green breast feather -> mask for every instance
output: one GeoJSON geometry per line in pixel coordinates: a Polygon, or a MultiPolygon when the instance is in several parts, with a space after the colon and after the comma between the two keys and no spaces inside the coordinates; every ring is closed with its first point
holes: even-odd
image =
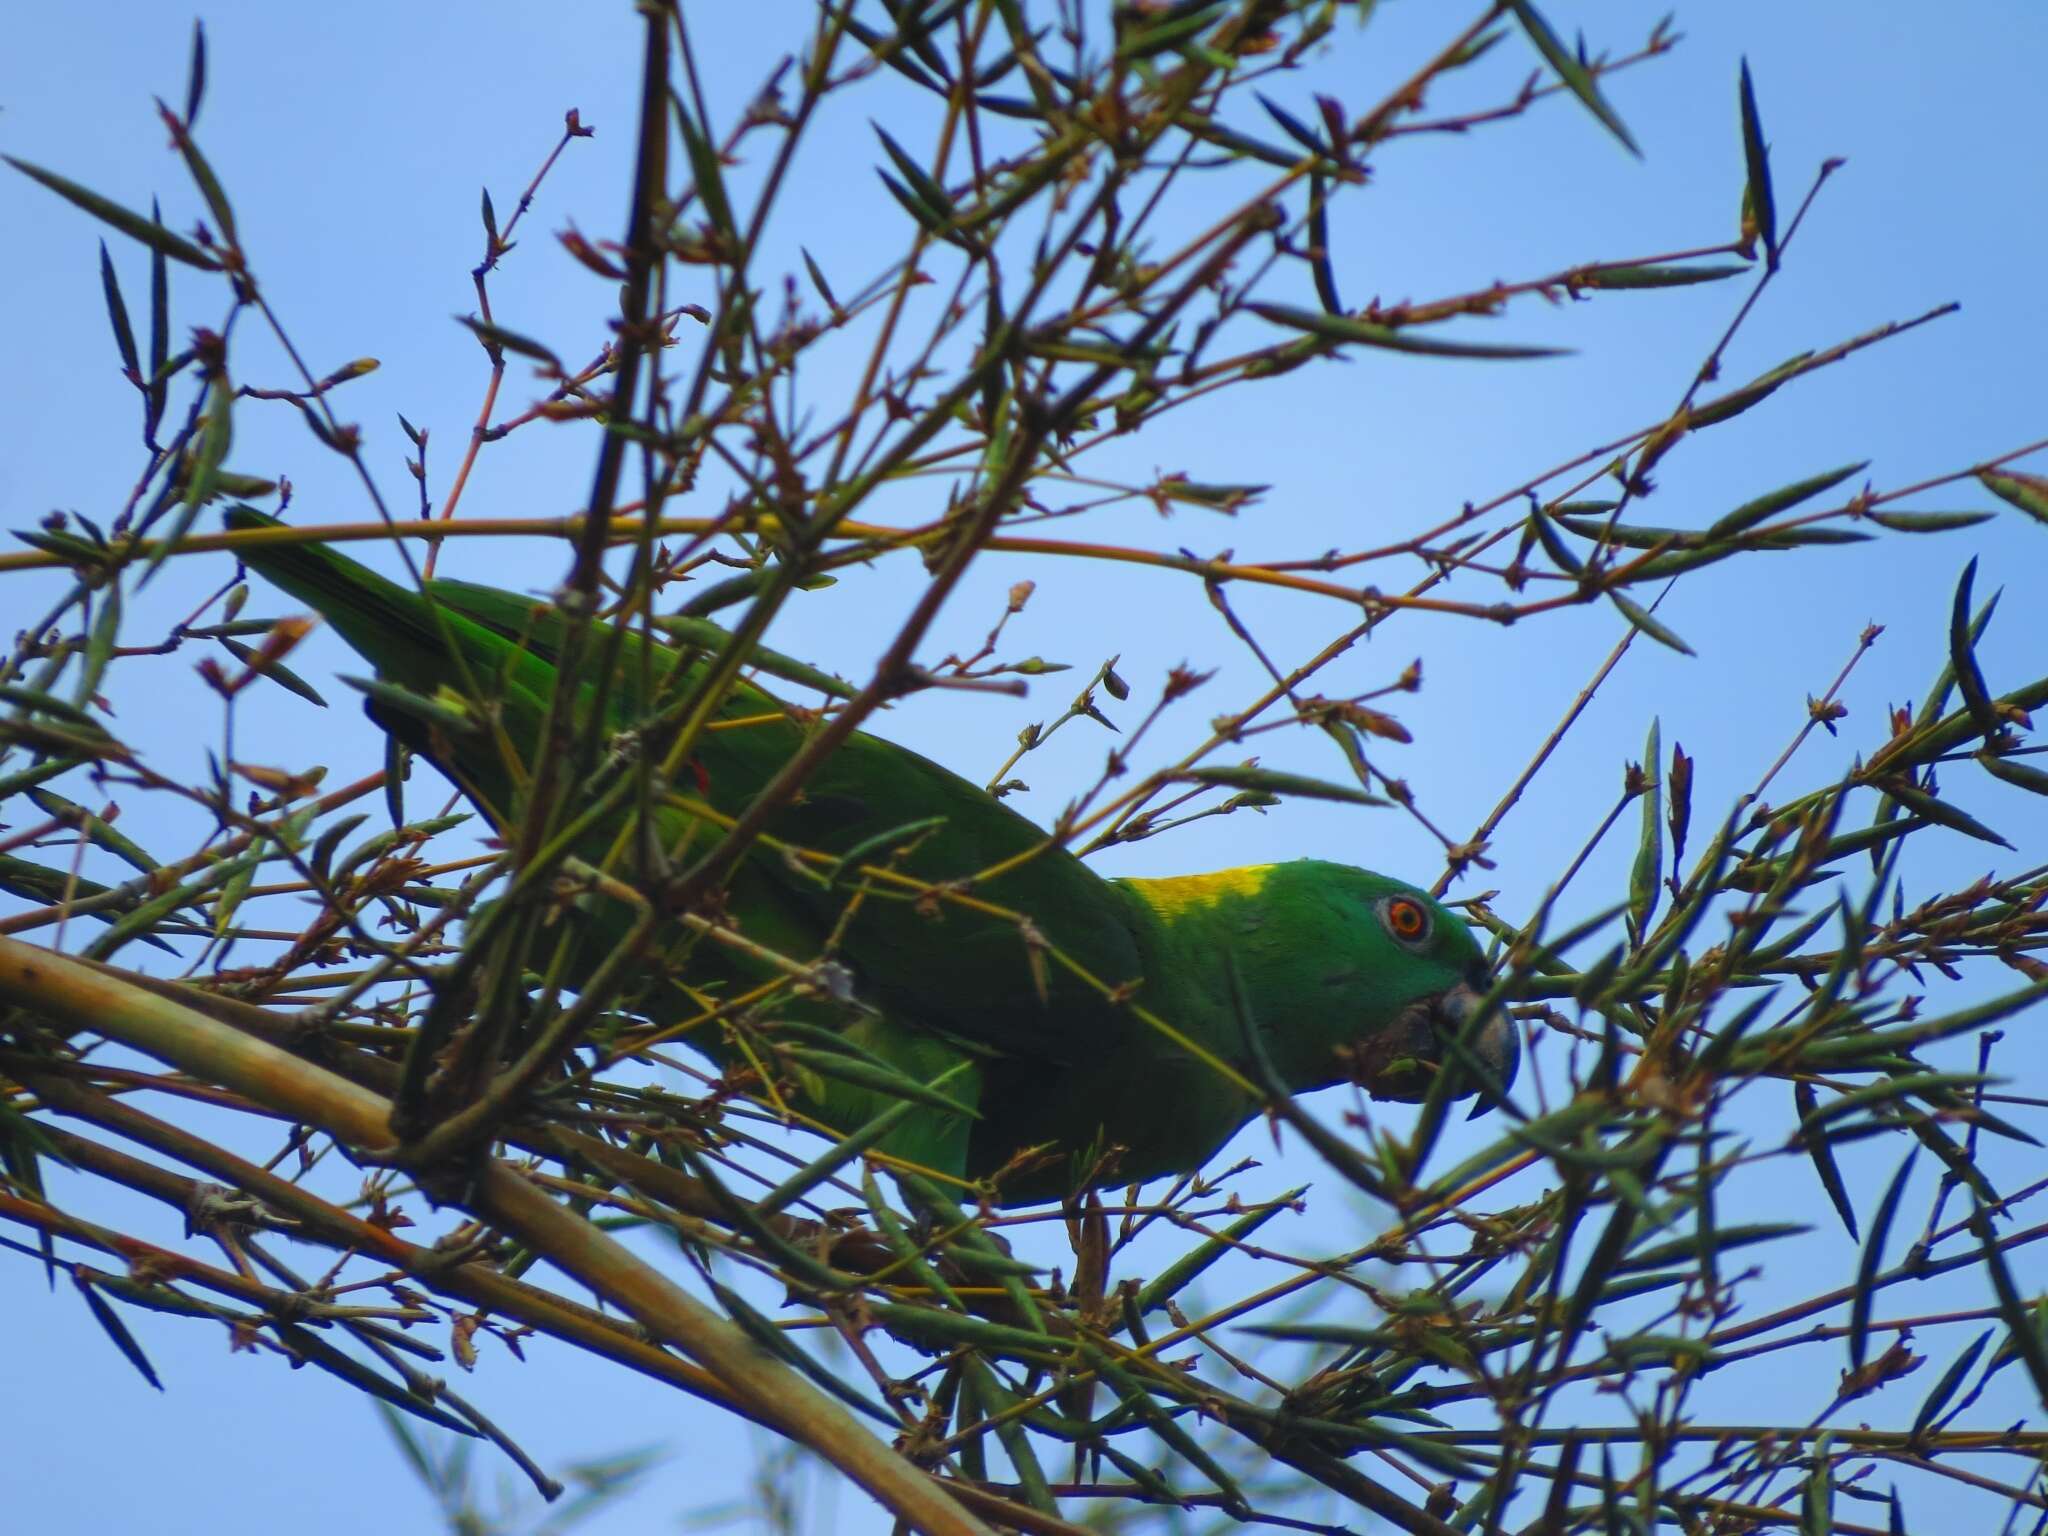
{"type": "MultiPolygon", "coordinates": [[[[1502,1088],[1513,1076],[1516,1037],[1505,1018],[1471,1019],[1486,983],[1480,951],[1463,922],[1420,890],[1363,870],[1313,859],[1161,879],[1105,880],[982,789],[908,749],[858,732],[830,756],[731,879],[720,917],[747,941],[803,963],[832,950],[852,982],[852,998],[776,996],[756,1013],[684,1037],[728,1071],[744,1072],[777,1022],[834,1032],[844,1051],[786,1050],[785,1103],[833,1131],[853,1131],[897,1101],[882,1080],[935,1081],[958,1113],[920,1101],[879,1149],[952,1178],[997,1179],[994,1199],[1008,1204],[1195,1169],[1257,1110],[1256,1075],[1230,980],[1233,964],[1266,1058],[1291,1093],[1351,1079],[1381,1097],[1419,1098],[1460,1030],[1502,1088]],[[837,863],[887,870],[865,879],[837,863]]],[[[439,766],[496,825],[513,824],[555,679],[564,620],[536,600],[463,582],[433,581],[423,597],[321,546],[275,544],[238,551],[249,566],[319,612],[388,682],[420,696],[460,699],[500,729],[439,733],[402,709],[372,707],[373,718],[439,766]]],[[[737,686],[658,802],[656,835],[673,854],[706,847],[816,727],[754,684],[737,686]]],[[[679,1023],[778,975],[740,947],[705,942],[677,927],[629,1004],[656,1024],[679,1023]]],[[[621,635],[619,685],[607,691],[607,724],[617,734],[642,729],[638,749],[659,761],[661,711],[686,694],[702,655],[621,635]]],[[[571,979],[587,975],[629,930],[627,904],[591,896],[577,914],[587,936],[571,979]]],[[[596,824],[575,851],[588,864],[630,870],[629,808],[596,824]]],[[[230,528],[272,527],[274,520],[236,508],[230,528]]]]}

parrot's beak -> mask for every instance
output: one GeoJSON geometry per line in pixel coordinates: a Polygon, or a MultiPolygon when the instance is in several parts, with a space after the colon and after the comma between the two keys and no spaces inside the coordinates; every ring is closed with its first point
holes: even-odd
{"type": "Polygon", "coordinates": [[[1474,1027],[1473,1021],[1485,1002],[1484,991],[1471,982],[1462,982],[1437,999],[1437,1014],[1449,1038],[1465,1043],[1472,1060],[1462,1061],[1464,1053],[1447,1044],[1444,1061],[1454,1067],[1462,1062],[1466,1084],[1453,1097],[1477,1096],[1468,1118],[1475,1118],[1502,1104],[1517,1074],[1521,1044],[1514,1020],[1504,1009],[1496,1008],[1474,1027]]]}
{"type": "Polygon", "coordinates": [[[1475,1116],[1500,1105],[1512,1085],[1519,1065],[1519,1035],[1512,1017],[1499,1008],[1479,1017],[1488,990],[1477,980],[1469,980],[1410,1004],[1391,1025],[1347,1049],[1352,1078],[1376,1097],[1410,1101],[1422,1100],[1438,1071],[1457,1074],[1453,1098],[1478,1097],[1471,1114],[1475,1116]]]}

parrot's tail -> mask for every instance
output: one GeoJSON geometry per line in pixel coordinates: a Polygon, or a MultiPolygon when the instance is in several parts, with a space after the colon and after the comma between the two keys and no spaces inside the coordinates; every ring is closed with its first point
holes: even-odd
{"type": "MultiPolygon", "coordinates": [[[[245,565],[320,614],[384,678],[430,696],[451,674],[451,650],[473,666],[500,663],[507,643],[492,632],[326,546],[306,541],[238,545],[235,552],[245,565]]],[[[243,506],[233,506],[225,514],[225,526],[232,531],[286,528],[279,519],[243,506]]]]}

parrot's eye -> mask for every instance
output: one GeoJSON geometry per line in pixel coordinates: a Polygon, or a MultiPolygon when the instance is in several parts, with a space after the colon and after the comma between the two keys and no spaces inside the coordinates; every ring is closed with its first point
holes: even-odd
{"type": "Polygon", "coordinates": [[[1384,927],[1395,940],[1408,948],[1419,948],[1429,940],[1433,926],[1431,914],[1422,903],[1409,897],[1396,896],[1384,899],[1379,905],[1378,914],[1384,927]]]}

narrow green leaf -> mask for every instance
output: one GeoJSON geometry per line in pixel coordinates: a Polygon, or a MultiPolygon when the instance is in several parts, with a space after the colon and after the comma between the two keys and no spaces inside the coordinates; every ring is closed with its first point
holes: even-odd
{"type": "Polygon", "coordinates": [[[2048,795],[2048,772],[2015,759],[2002,757],[1985,752],[1975,754],[1978,763],[1995,777],[2036,794],[2048,795]]]}
{"type": "Polygon", "coordinates": [[[1640,1214],[1636,1200],[1631,1200],[1631,1185],[1653,1181],[1668,1151],[1668,1144],[1654,1131],[1646,1131],[1634,1142],[1644,1155],[1641,1171],[1624,1181],[1618,1168],[1609,1170],[1609,1181],[1618,1198],[1568,1300],[1557,1346],[1559,1358],[1567,1358],[1590,1318],[1602,1292],[1634,1237],[1640,1214]]]}
{"type": "Polygon", "coordinates": [[[1816,1441],[1811,1452],[1811,1468],[1802,1488],[1800,1523],[1800,1536],[1833,1536],[1833,1462],[1830,1453],[1832,1435],[1824,1432],[1816,1441]]]}
{"type": "MultiPolygon", "coordinates": [[[[997,1265],[1015,1262],[979,1224],[968,1220],[953,1196],[908,1168],[896,1170],[897,1187],[927,1222],[958,1234],[950,1251],[972,1250],[997,1265]]],[[[995,1271],[1005,1294],[1025,1328],[1048,1339],[1043,1311],[1018,1274],[995,1271]]]]}
{"type": "Polygon", "coordinates": [[[100,734],[105,734],[98,721],[83,707],[49,694],[14,684],[0,684],[0,701],[18,706],[27,713],[48,715],[100,734]]]}
{"type": "Polygon", "coordinates": [[[118,579],[110,579],[100,593],[98,608],[89,634],[84,664],[74,701],[82,707],[88,706],[97,694],[116,647],[123,615],[123,606],[118,579]]]}
{"type": "Polygon", "coordinates": [[[675,115],[691,166],[697,199],[712,227],[729,240],[738,241],[739,233],[724,186],[718,154],[677,95],[672,98],[675,115]]]}
{"type": "Polygon", "coordinates": [[[861,1171],[861,1189],[874,1229],[901,1265],[907,1281],[923,1286],[931,1297],[957,1313],[965,1313],[966,1305],[925,1258],[920,1246],[912,1242],[902,1222],[884,1199],[872,1172],[864,1167],[861,1171]]]}
{"type": "MultiPolygon", "coordinates": [[[[805,1195],[881,1141],[912,1114],[926,1109],[920,1102],[905,1098],[888,1107],[852,1132],[836,1138],[824,1152],[793,1172],[754,1203],[758,1215],[765,1217],[774,1214],[805,1195]]],[[[927,1089],[943,1098],[941,1090],[977,1066],[973,1060],[961,1060],[925,1085],[927,1089]]]]}
{"type": "Polygon", "coordinates": [[[1824,545],[1844,545],[1872,541],[1874,535],[1850,529],[1810,525],[1755,532],[1742,537],[1741,547],[1777,550],[1824,545]]]}
{"type": "Polygon", "coordinates": [[[1653,717],[1645,747],[1645,756],[1640,770],[1646,781],[1642,795],[1641,826],[1638,849],[1630,873],[1630,911],[1638,935],[1647,935],[1659,898],[1663,865],[1663,822],[1659,771],[1662,757],[1660,719],[1653,717]]]}
{"type": "Polygon", "coordinates": [[[1028,1432],[1014,1410],[1018,1399],[1002,1383],[986,1360],[972,1355],[965,1357],[964,1368],[987,1418],[995,1420],[997,1437],[1012,1462],[1025,1503],[1046,1514],[1057,1516],[1058,1508],[1028,1432]]]}
{"type": "Polygon", "coordinates": [[[1255,1336],[1288,1342],[1334,1344],[1357,1348],[1389,1347],[1398,1343],[1401,1335],[1392,1329],[1325,1323],[1305,1323],[1241,1325],[1238,1331],[1255,1336]]]}
{"type": "MultiPolygon", "coordinates": [[[[2048,980],[2031,983],[1982,1003],[1933,1018],[1847,1036],[1835,1036],[1809,1042],[1797,1051],[1798,1064],[1811,1070],[1823,1071],[1877,1058],[1910,1053],[1935,1041],[1952,1038],[2016,1015],[2048,998],[2048,980]]],[[[1744,1063],[1747,1070],[1763,1070],[1767,1056],[1782,1066],[1782,1053],[1791,1041],[1774,1031],[1750,1043],[1753,1051],[1764,1053],[1744,1063]]],[[[1978,1074],[1932,1074],[1933,1078],[1950,1086],[1968,1085],[1978,1074]]]]}
{"type": "Polygon", "coordinates": [[[166,256],[202,270],[219,270],[219,262],[197,245],[162,226],[55,173],[11,156],[0,155],[0,159],[95,217],[166,256]]]}
{"type": "MultiPolygon", "coordinates": [[[[858,691],[856,686],[844,679],[756,644],[748,654],[747,665],[786,681],[793,682],[831,697],[851,699],[858,691]]],[[[687,614],[654,618],[653,626],[682,644],[717,649],[731,642],[732,635],[720,625],[700,617],[687,614]]]]}
{"type": "Polygon", "coordinates": [[[878,168],[876,173],[892,196],[920,228],[937,239],[948,240],[955,234],[948,220],[941,212],[917,197],[905,184],[878,168]]]}
{"type": "Polygon", "coordinates": [[[269,856],[270,846],[266,841],[258,840],[250,846],[251,857],[224,882],[214,906],[212,927],[216,939],[226,935],[264,860],[269,856]]]}
{"type": "Polygon", "coordinates": [[[1573,287],[1607,290],[1627,290],[1677,287],[1719,281],[1754,270],[1747,264],[1722,264],[1707,266],[1619,266],[1595,268],[1572,278],[1573,287]]]}
{"type": "Polygon", "coordinates": [[[946,57],[932,38],[933,31],[944,27],[967,7],[968,0],[884,0],[884,5],[898,25],[898,36],[925,66],[947,83],[951,80],[946,57]]]}
{"type": "Polygon", "coordinates": [[[401,742],[396,734],[387,733],[385,748],[384,775],[384,795],[387,811],[394,828],[405,823],[404,786],[409,776],[412,758],[410,750],[401,742]]]}
{"type": "Polygon", "coordinates": [[[1963,811],[1929,793],[1925,789],[1899,778],[1886,778],[1881,787],[1908,809],[1926,820],[1977,839],[2010,849],[2012,845],[2003,837],[1963,811]]]}
{"type": "Polygon", "coordinates": [[[1614,1265],[1614,1273],[1634,1273],[1662,1268],[1673,1263],[1693,1259],[1710,1246],[1715,1252],[1803,1235],[1813,1229],[1801,1223],[1763,1222],[1696,1233],[1647,1247],[1629,1254],[1614,1265]]]}
{"type": "Polygon", "coordinates": [[[1274,1216],[1292,1208],[1308,1186],[1298,1186],[1236,1220],[1176,1259],[1136,1291],[1134,1307],[1141,1316],[1164,1305],[1166,1301],[1175,1297],[1212,1265],[1239,1248],[1250,1235],[1274,1216]]]}
{"type": "Polygon", "coordinates": [[[1861,461],[1786,486],[1743,504],[1710,524],[1704,533],[1707,540],[1718,540],[1745,530],[1770,517],[1824,492],[1867,467],[1869,461],[1861,461]]]}
{"type": "Polygon", "coordinates": [[[735,1231],[753,1240],[783,1269],[804,1283],[827,1291],[842,1285],[844,1278],[808,1250],[788,1241],[780,1224],[757,1219],[750,1205],[734,1197],[700,1153],[686,1146],[675,1149],[684,1163],[701,1181],[735,1231]]]}
{"type": "Polygon", "coordinates": [[[78,803],[47,789],[33,788],[28,791],[29,798],[48,815],[63,819],[75,828],[94,845],[110,853],[143,874],[154,874],[160,866],[142,847],[78,803]]]}
{"type": "Polygon", "coordinates": [[[1187,769],[1175,775],[1180,781],[1288,796],[1335,801],[1371,806],[1386,806],[1392,802],[1353,786],[1337,784],[1300,775],[1248,765],[1231,766],[1203,766],[1187,769]]]}
{"type": "Polygon", "coordinates": [[[1244,307],[1275,324],[1303,331],[1332,340],[1415,354],[1476,359],[1528,359],[1569,355],[1569,349],[1518,345],[1457,342],[1424,335],[1406,328],[1397,328],[1344,315],[1333,315],[1281,305],[1250,303],[1244,307]]]}
{"type": "Polygon", "coordinates": [[[93,1285],[81,1277],[74,1277],[74,1282],[95,1320],[108,1335],[117,1348],[151,1386],[162,1392],[163,1385],[139,1344],[108,1302],[100,1296],[93,1285]]]}
{"type": "Polygon", "coordinates": [[[493,352],[500,350],[513,352],[540,362],[555,377],[564,377],[566,372],[559,358],[541,342],[524,335],[470,316],[456,315],[455,319],[473,332],[486,347],[493,352]]]}
{"type": "MultiPolygon", "coordinates": [[[[168,290],[168,264],[165,253],[160,249],[151,249],[151,292],[149,370],[145,403],[145,438],[153,447],[156,429],[160,423],[168,400],[169,376],[167,369],[170,326],[168,290]]],[[[151,221],[160,223],[160,210],[153,199],[151,221]]]]}
{"type": "Polygon", "coordinates": [[[976,1119],[981,1118],[973,1107],[944,1095],[893,1068],[879,1068],[861,1059],[835,1052],[794,1045],[785,1045],[780,1048],[795,1062],[823,1076],[886,1095],[911,1101],[942,1113],[976,1119]]]}
{"type": "Polygon", "coordinates": [[[1659,621],[1646,609],[1616,589],[1606,594],[1633,626],[1655,640],[1687,656],[1696,654],[1684,640],[1659,621]]]}
{"type": "MultiPolygon", "coordinates": [[[[1857,1110],[1884,1105],[1939,1089],[1976,1086],[1987,1080],[1981,1073],[1918,1072],[1896,1077],[1888,1077],[1861,1088],[1842,1093],[1817,1110],[1811,1118],[1802,1121],[1801,1132],[1810,1135],[1818,1126],[1844,1117],[1857,1110]]],[[[1876,1037],[1866,1034],[1865,1041],[1876,1037]]]]}
{"type": "Polygon", "coordinates": [[[1938,511],[1873,511],[1864,514],[1867,519],[1888,530],[1904,533],[1923,533],[1948,531],[1974,526],[1989,520],[1996,514],[1971,511],[1942,512],[1938,511]]]}
{"type": "Polygon", "coordinates": [[[296,1356],[315,1365],[362,1392],[442,1428],[471,1438],[480,1433],[465,1421],[450,1414],[331,1345],[312,1330],[297,1324],[273,1320],[268,1326],[296,1356]]]}
{"type": "Polygon", "coordinates": [[[1101,1455],[1145,1492],[1151,1501],[1170,1506],[1183,1505],[1182,1497],[1162,1477],[1159,1471],[1115,1449],[1113,1444],[1104,1439],[1098,1443],[1101,1455]]]}
{"type": "Polygon", "coordinates": [[[1592,72],[1566,47],[1528,0],[1506,0],[1507,7],[1515,16],[1538,51],[1567,87],[1586,107],[1631,153],[1640,156],[1640,151],[1620,118],[1600,95],[1592,72]]]}
{"type": "Polygon", "coordinates": [[[838,858],[826,876],[828,890],[856,873],[872,855],[885,849],[896,850],[945,825],[947,820],[946,816],[934,816],[913,821],[863,839],[838,858]]]}
{"type": "Polygon", "coordinates": [[[800,252],[805,263],[808,274],[814,286],[830,312],[836,317],[843,312],[841,307],[817,263],[806,248],[800,247],[800,252]]]}
{"type": "MultiPolygon", "coordinates": [[[[75,902],[104,895],[113,888],[85,877],[43,868],[9,855],[0,855],[0,889],[28,901],[51,907],[67,900],[75,902]]],[[[115,924],[135,903],[131,898],[123,903],[99,907],[83,915],[103,924],[115,924]]],[[[153,947],[175,955],[175,948],[153,934],[143,934],[142,939],[153,947]]]]}
{"type": "Polygon", "coordinates": [[[992,1276],[1026,1278],[1045,1274],[1045,1267],[990,1248],[978,1247],[957,1241],[941,1245],[940,1251],[966,1270],[992,1276]]]}
{"type": "Polygon", "coordinates": [[[1797,376],[1815,356],[1809,351],[1799,355],[1785,364],[1723,395],[1695,406],[1689,414],[1689,425],[1696,430],[1719,423],[1739,415],[1759,404],[1792,378],[1797,376]]]}
{"type": "Polygon", "coordinates": [[[798,1347],[789,1335],[729,1287],[712,1278],[708,1282],[713,1294],[743,1333],[829,1394],[860,1414],[884,1426],[894,1428],[898,1421],[831,1371],[810,1352],[798,1347]]]}
{"type": "MultiPolygon", "coordinates": [[[[1955,684],[1955,674],[1951,663],[1946,661],[1914,717],[1914,724],[1918,726],[1931,724],[1941,718],[1955,684]]],[[[2002,594],[1996,592],[1984,604],[1972,622],[1967,636],[1973,645],[1981,639],[1995,613],[2002,594]]]]}
{"type": "Polygon", "coordinates": [[[1310,178],[1309,208],[1308,212],[1311,271],[1318,298],[1326,313],[1339,314],[1343,309],[1334,274],[1333,244],[1329,225],[1327,179],[1313,173],[1310,178]]]}
{"type": "Polygon", "coordinates": [[[1861,1371],[1866,1357],[1871,1310],[1875,1295],[1875,1281],[1882,1264],[1885,1242],[1920,1149],[1917,1145],[1910,1149],[1889,1184],[1875,1214],[1869,1234],[1862,1248],[1849,1319],[1848,1350],[1851,1372],[1861,1371]]]}
{"type": "Polygon", "coordinates": [[[1990,1213],[1980,1205],[1970,1220],[1971,1229],[1978,1239],[2008,1333],[2007,1342],[2014,1348],[2031,1376],[2039,1403],[2048,1408],[2048,1339],[2018,1292],[1997,1240],[1990,1213]]]}
{"type": "Polygon", "coordinates": [[[2024,513],[2048,525],[2048,477],[2003,470],[1987,470],[1979,473],[1978,479],[1992,493],[2024,513]]]}
{"type": "Polygon", "coordinates": [[[0,800],[32,785],[43,783],[96,759],[84,755],[74,758],[52,758],[17,771],[0,776],[0,800]]]}
{"type": "Polygon", "coordinates": [[[1170,476],[1156,482],[1155,491],[1169,501],[1205,507],[1232,514],[1257,503],[1271,488],[1271,484],[1261,483],[1236,484],[1195,482],[1175,476],[1170,476]]]}
{"type": "Polygon", "coordinates": [[[469,819],[468,812],[457,812],[377,833],[366,839],[338,862],[333,870],[335,879],[346,878],[359,868],[379,861],[395,848],[408,843],[422,843],[453,829],[469,819]]]}
{"type": "Polygon", "coordinates": [[[1560,525],[1578,537],[1593,539],[1605,539],[1608,544],[1629,548],[1648,549],[1661,545],[1669,549],[1687,549],[1697,547],[1703,538],[1698,531],[1625,523],[1609,524],[1603,514],[1593,511],[1581,511],[1571,503],[1550,509],[1551,514],[1560,525]]]}
{"type": "MultiPolygon", "coordinates": [[[[850,16],[843,16],[840,25],[876,58],[933,95],[947,97],[948,87],[924,71],[898,42],[894,34],[886,35],[867,26],[850,16]]],[[[1022,116],[1035,116],[1036,112],[1029,103],[1019,103],[1022,116]]],[[[1035,75],[1032,81],[1035,89],[1039,88],[1035,75]]],[[[1008,98],[992,98],[1002,102],[1008,98]]]]}
{"type": "Polygon", "coordinates": [[[870,125],[882,144],[885,151],[917,198],[950,225],[957,215],[956,205],[945,189],[878,124],[871,120],[870,125]]]}
{"type": "Polygon", "coordinates": [[[1330,159],[1332,151],[1316,133],[1297,117],[1287,111],[1262,92],[1255,91],[1254,96],[1267,113],[1281,129],[1312,156],[1330,159]]]}
{"type": "Polygon", "coordinates": [[[324,830],[311,849],[308,860],[313,870],[324,878],[329,877],[333,855],[341,840],[368,819],[368,813],[357,813],[338,820],[324,830]]]}
{"type": "Polygon", "coordinates": [[[102,287],[110,322],[124,369],[130,378],[140,383],[142,378],[136,343],[125,304],[120,291],[117,275],[105,242],[101,239],[99,246],[102,287]]]}
{"type": "Polygon", "coordinates": [[[1989,742],[2002,735],[2002,723],[1994,709],[1987,685],[1975,657],[1971,623],[1971,592],[1978,561],[1973,557],[1966,565],[1958,582],[1952,605],[1949,633],[1950,665],[1956,684],[1979,735],[1989,742]]]}
{"type": "Polygon", "coordinates": [[[195,18],[192,39],[188,72],[188,82],[183,119],[188,128],[196,122],[203,100],[207,77],[207,56],[203,21],[195,18]]]}
{"type": "Polygon", "coordinates": [[[1995,1331],[1988,1328],[1965,1348],[1949,1366],[1925,1398],[1915,1418],[1912,1433],[1917,1438],[1933,1425],[1971,1370],[1995,1331]]]}
{"type": "MultiPolygon", "coordinates": [[[[686,602],[680,612],[682,617],[701,617],[752,597],[779,574],[777,569],[771,565],[712,583],[686,602]]],[[[795,584],[801,591],[821,590],[836,584],[836,578],[821,575],[804,578],[795,584]]]]}
{"type": "Polygon", "coordinates": [[[250,667],[260,675],[273,680],[290,692],[319,707],[327,707],[326,701],[314,688],[281,662],[275,659],[265,660],[258,650],[225,636],[217,637],[220,644],[246,666],[250,667]]]}
{"type": "Polygon", "coordinates": [[[1740,108],[1746,173],[1745,200],[1746,225],[1752,224],[1765,249],[1768,266],[1774,270],[1778,260],[1775,201],[1770,172],[1767,145],[1764,139],[1749,66],[1745,57],[1740,68],[1740,108]]]}
{"type": "Polygon", "coordinates": [[[180,120],[160,98],[156,102],[160,116],[172,135],[172,139],[228,246],[237,246],[238,238],[235,217],[222,185],[190,132],[190,124],[180,120]]]}
{"type": "MultiPolygon", "coordinates": [[[[2021,1344],[2016,1334],[2008,1333],[1993,1350],[1976,1384],[1966,1396],[1959,1408],[1974,1404],[1982,1394],[1992,1378],[2021,1358],[2021,1344]]],[[[2028,1305],[2033,1331],[2048,1341],[2048,1292],[2035,1296],[2028,1305]]]]}
{"type": "Polygon", "coordinates": [[[1238,1522],[1250,1519],[1251,1508],[1230,1473],[1131,1377],[1113,1365],[1099,1352],[1089,1351],[1092,1364],[1145,1423],[1154,1435],[1176,1454],[1211,1480],[1220,1495],[1222,1510],[1238,1522]]]}
{"type": "MultiPolygon", "coordinates": [[[[1810,1082],[1802,1080],[1794,1083],[1795,1107],[1803,1124],[1810,1128],[1795,1140],[1803,1142],[1814,1165],[1817,1176],[1852,1240],[1858,1239],[1860,1235],[1854,1208],[1833,1153],[1831,1140],[1817,1120],[1819,1106],[1817,1092],[1810,1082]]],[[[1817,921],[1824,921],[1828,913],[1817,914],[1817,921]]]]}
{"type": "Polygon", "coordinates": [[[1600,1486],[1604,1496],[1599,1500],[1605,1536],[1628,1536],[1637,1529],[1632,1522],[1626,1521],[1621,1500],[1617,1495],[1623,1484],[1616,1478],[1610,1446],[1603,1440],[1600,1446],[1601,1459],[1600,1486]]]}
{"type": "Polygon", "coordinates": [[[770,1038],[778,1042],[793,1040],[811,1045],[821,1050],[856,1058],[883,1070],[893,1070],[886,1061],[837,1029],[786,1016],[775,1020],[767,1032],[770,1038]]]}
{"type": "Polygon", "coordinates": [[[1584,563],[1564,541],[1556,524],[1540,505],[1532,505],[1528,521],[1542,547],[1555,566],[1565,574],[1575,577],[1583,573],[1584,563]]]}
{"type": "MultiPolygon", "coordinates": [[[[1210,3],[1200,3],[1191,7],[1188,13],[1151,27],[1129,27],[1121,29],[1116,44],[1116,58],[1121,61],[1133,61],[1149,57],[1184,43],[1189,43],[1216,20],[1221,6],[1210,3]]],[[[1120,21],[1126,14],[1134,19],[1143,16],[1143,12],[1132,7],[1128,12],[1119,13],[1120,21]]]]}
{"type": "Polygon", "coordinates": [[[431,699],[398,685],[378,680],[343,675],[341,681],[359,690],[381,709],[390,709],[457,737],[475,735],[483,730],[483,723],[459,696],[449,691],[431,699]]]}
{"type": "Polygon", "coordinates": [[[190,461],[178,511],[163,537],[157,543],[137,584],[147,583],[177,546],[194,521],[199,510],[215,493],[217,476],[233,443],[232,413],[234,393],[224,369],[212,378],[197,447],[190,461]]]}

